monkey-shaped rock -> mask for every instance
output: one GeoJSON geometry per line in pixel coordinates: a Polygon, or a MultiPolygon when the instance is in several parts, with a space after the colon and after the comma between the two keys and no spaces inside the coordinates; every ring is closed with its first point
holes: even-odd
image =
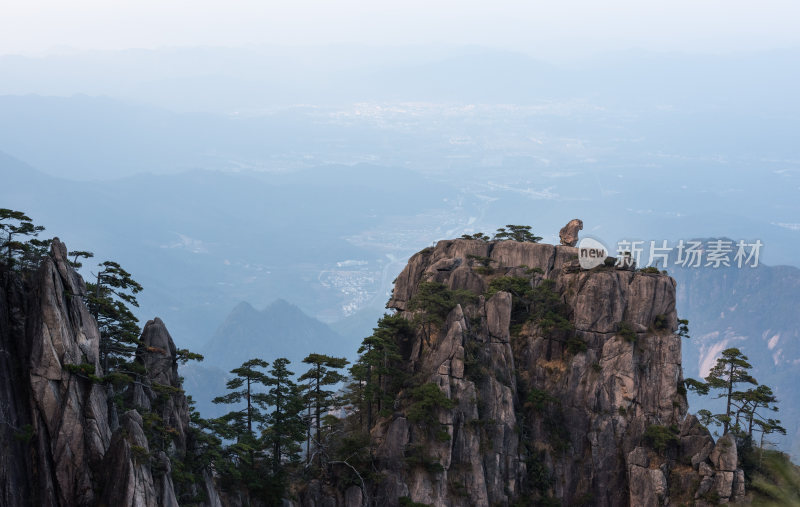
{"type": "Polygon", "coordinates": [[[579,219],[573,219],[562,228],[559,233],[560,243],[567,246],[575,246],[578,241],[578,232],[583,229],[583,222],[579,219]]]}

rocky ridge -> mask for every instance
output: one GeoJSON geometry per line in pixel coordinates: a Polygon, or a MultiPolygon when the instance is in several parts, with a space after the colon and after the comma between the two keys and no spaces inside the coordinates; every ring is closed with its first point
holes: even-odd
{"type": "MultiPolygon", "coordinates": [[[[717,443],[688,411],[681,369],[681,338],[676,335],[675,282],[669,276],[604,265],[589,271],[580,270],[574,247],[503,241],[450,240],[414,255],[398,278],[389,306],[413,321],[420,313],[412,303],[424,282],[439,282],[452,291],[467,291],[475,296],[453,306],[439,326],[417,328],[414,338],[400,344],[406,370],[417,384],[434,383],[452,403],[437,409],[435,415],[447,438],[412,421],[408,394],[400,393],[390,416],[379,418],[371,429],[375,473],[364,488],[352,485],[339,492],[316,480],[300,497],[302,505],[399,505],[402,499],[437,506],[553,504],[615,506],[708,505],[736,501],[744,497],[744,475],[738,468],[734,439],[724,435],[717,443]],[[540,297],[521,313],[519,295],[512,289],[491,291],[493,282],[503,278],[525,279],[540,297]],[[540,306],[551,313],[536,314],[540,306]]],[[[66,260],[66,247],[56,239],[38,272],[24,278],[8,271],[0,272],[0,445],[0,502],[4,505],[179,505],[179,488],[173,480],[172,465],[192,449],[187,402],[180,388],[175,345],[160,318],[146,323],[135,362],[146,372],[132,387],[117,393],[131,409],[120,413],[106,386],[99,382],[99,331],[80,298],[85,285],[66,260]],[[169,438],[152,438],[154,421],[169,438]]],[[[188,492],[203,499],[202,505],[232,504],[237,499],[220,497],[208,472],[188,492]]]]}

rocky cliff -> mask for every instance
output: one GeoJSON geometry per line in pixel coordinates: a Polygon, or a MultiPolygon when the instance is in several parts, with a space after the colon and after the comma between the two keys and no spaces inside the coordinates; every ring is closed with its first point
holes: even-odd
{"type": "MultiPolygon", "coordinates": [[[[68,263],[64,244],[54,238],[50,256],[45,258],[37,272],[23,275],[7,270],[0,272],[0,465],[0,504],[11,506],[135,505],[139,506],[178,505],[170,464],[192,450],[187,442],[188,410],[177,373],[175,345],[159,318],[146,324],[135,361],[142,372],[133,385],[113,393],[101,379],[103,375],[99,362],[99,334],[96,323],[83,304],[84,282],[68,263]],[[162,440],[163,448],[152,448],[152,421],[159,421],[158,428],[168,428],[171,438],[162,440]],[[132,408],[118,415],[119,406],[132,408]]],[[[220,504],[211,480],[193,486],[190,493],[210,505],[220,504]]]]}
{"type": "MultiPolygon", "coordinates": [[[[331,481],[329,471],[296,492],[302,505],[396,505],[414,502],[437,506],[542,505],[654,506],[722,504],[744,498],[744,481],[734,441],[726,435],[716,442],[688,411],[682,375],[674,280],[666,275],[605,264],[588,271],[580,269],[575,247],[504,241],[446,240],[413,256],[397,280],[389,305],[412,324],[410,334],[396,337],[405,384],[369,429],[371,467],[360,483],[331,481]]],[[[98,359],[99,330],[81,300],[85,285],[66,260],[66,246],[54,239],[51,253],[35,273],[0,272],[0,499],[2,505],[220,505],[237,501],[221,499],[207,470],[187,482],[185,464],[195,451],[187,404],[177,375],[177,349],[160,318],[146,323],[133,364],[134,378],[119,385],[104,379],[98,359]]]]}
{"type": "MultiPolygon", "coordinates": [[[[441,324],[416,326],[416,337],[400,345],[407,372],[417,385],[434,382],[452,402],[440,405],[435,415],[446,435],[411,421],[412,400],[401,392],[391,415],[378,420],[371,431],[377,473],[365,499],[376,505],[398,505],[401,499],[435,506],[542,505],[652,506],[717,504],[743,497],[744,482],[733,440],[725,436],[715,444],[710,434],[688,411],[681,369],[681,338],[676,334],[675,281],[667,275],[614,267],[611,262],[588,271],[579,269],[576,247],[504,241],[445,240],[413,256],[398,278],[388,306],[417,323],[422,309],[414,301],[424,284],[439,283],[460,297],[441,324]]],[[[303,500],[306,505],[328,505],[317,497],[303,500]]],[[[348,495],[337,494],[343,504],[348,495]]]]}

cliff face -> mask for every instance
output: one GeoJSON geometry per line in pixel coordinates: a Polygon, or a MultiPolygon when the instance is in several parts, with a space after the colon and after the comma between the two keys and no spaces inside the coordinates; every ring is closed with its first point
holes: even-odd
{"type": "Polygon", "coordinates": [[[453,408],[439,408],[436,415],[450,438],[432,438],[431,433],[409,420],[408,402],[400,402],[392,416],[379,420],[372,431],[379,471],[385,478],[371,492],[376,505],[397,505],[400,496],[431,505],[499,505],[554,500],[566,505],[620,505],[651,506],[736,499],[744,493],[743,473],[736,466],[736,446],[727,436],[715,445],[710,434],[688,411],[682,380],[680,336],[676,336],[675,281],[667,276],[605,266],[583,272],[578,266],[576,248],[527,243],[454,240],[442,242],[413,256],[397,280],[388,306],[413,319],[412,301],[422,282],[441,282],[452,290],[465,289],[479,296],[475,301],[454,306],[441,327],[429,332],[418,331],[415,339],[404,347],[409,372],[420,382],[434,382],[455,404],[453,408]],[[528,278],[532,287],[547,287],[541,294],[552,294],[555,300],[535,300],[521,313],[517,296],[508,291],[488,292],[492,280],[506,276],[528,278]],[[553,325],[553,314],[536,319],[520,318],[552,304],[570,324],[553,325]],[[426,463],[409,462],[410,453],[424,450],[426,463]]]}
{"type": "Polygon", "coordinates": [[[67,265],[65,246],[54,241],[52,257],[46,259],[32,280],[24,281],[10,273],[4,273],[6,289],[0,297],[0,312],[3,370],[3,442],[12,452],[3,452],[3,497],[6,505],[23,505],[29,502],[41,505],[86,505],[96,502],[97,482],[111,437],[105,396],[101,386],[85,380],[65,369],[64,365],[90,364],[99,372],[98,354],[99,336],[96,325],[78,296],[84,292],[83,280],[67,265]]]}
{"type": "MultiPolygon", "coordinates": [[[[71,505],[177,505],[169,469],[170,459],[164,450],[150,449],[141,414],[133,409],[117,418],[115,404],[109,402],[105,385],[93,380],[89,372],[102,376],[99,360],[99,334],[96,324],[79,296],[85,292],[83,280],[67,263],[65,245],[55,238],[49,258],[45,259],[37,272],[24,277],[7,271],[0,273],[0,424],[0,505],[23,505],[62,506],[71,505]]],[[[136,361],[148,368],[132,395],[137,407],[152,408],[155,384],[175,388],[159,401],[159,414],[179,436],[179,444],[168,449],[174,457],[186,452],[186,433],[188,429],[188,410],[176,370],[175,347],[161,321],[157,319],[146,324],[136,361]]],[[[212,487],[205,495],[213,501],[216,495],[212,487]]]]}

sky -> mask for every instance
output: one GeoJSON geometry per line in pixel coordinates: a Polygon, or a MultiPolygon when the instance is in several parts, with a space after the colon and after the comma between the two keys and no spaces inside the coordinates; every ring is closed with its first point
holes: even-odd
{"type": "Polygon", "coordinates": [[[599,51],[631,49],[715,53],[800,47],[800,30],[795,29],[800,15],[800,3],[795,0],[680,0],[661,1],[643,0],[493,0],[405,0],[401,1],[361,0],[213,0],[3,0],[0,4],[0,54],[40,55],[73,50],[105,50],[192,46],[230,46],[360,44],[379,45],[471,44],[520,51],[543,58],[580,57],[599,51]]]}

